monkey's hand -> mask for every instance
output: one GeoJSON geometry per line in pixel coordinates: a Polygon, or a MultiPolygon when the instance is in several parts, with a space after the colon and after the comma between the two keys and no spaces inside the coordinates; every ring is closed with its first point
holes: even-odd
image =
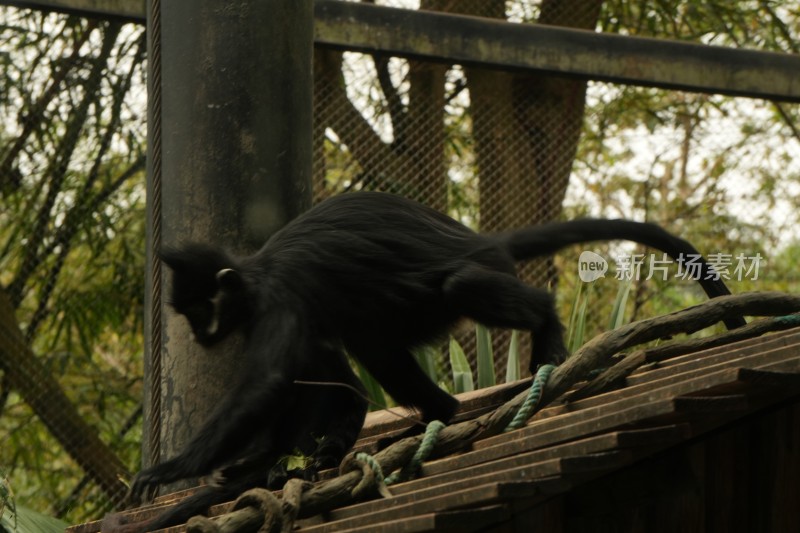
{"type": "Polygon", "coordinates": [[[156,489],[160,483],[160,477],[158,471],[159,465],[140,471],[135,477],[125,498],[129,506],[137,506],[143,503],[151,501],[155,495],[156,489]]]}
{"type": "Polygon", "coordinates": [[[137,474],[132,483],[128,496],[128,502],[139,502],[151,500],[158,485],[169,483],[182,479],[195,476],[204,471],[192,459],[193,455],[181,454],[171,459],[143,470],[137,474]]]}

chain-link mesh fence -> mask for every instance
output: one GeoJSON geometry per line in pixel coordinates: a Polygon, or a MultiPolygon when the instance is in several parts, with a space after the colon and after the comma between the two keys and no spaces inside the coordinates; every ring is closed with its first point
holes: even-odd
{"type": "MultiPolygon", "coordinates": [[[[316,200],[346,190],[373,189],[395,191],[446,211],[478,230],[491,232],[583,215],[629,218],[656,222],[691,241],[703,252],[717,255],[733,274],[732,289],[779,287],[795,279],[790,270],[762,269],[756,285],[752,283],[754,263],[771,255],[793,237],[798,145],[797,106],[734,98],[597,83],[536,73],[442,64],[373,54],[318,49],[315,60],[316,134],[316,200]]],[[[674,2],[645,3],[580,1],[560,2],[448,1],[396,2],[378,4],[573,27],[701,41],[733,46],[746,45],[792,51],[797,46],[786,31],[794,20],[788,10],[674,2]],[[783,32],[754,32],[746,21],[765,14],[783,32]]],[[[700,299],[700,290],[689,283],[677,284],[657,268],[655,279],[647,280],[653,260],[663,259],[655,251],[594,245],[560,254],[558,268],[549,260],[522,265],[521,274],[530,283],[557,288],[563,319],[570,318],[572,308],[587,305],[585,337],[609,326],[615,301],[630,299],[626,320],[672,310],[700,299]],[[582,249],[598,250],[612,263],[609,276],[589,286],[578,281],[578,256],[582,249]],[[636,259],[644,259],[637,279],[627,280],[624,270],[615,270],[613,258],[636,259]]],[[[495,339],[497,370],[503,370],[507,335],[495,339]]],[[[458,337],[470,345],[471,333],[458,337]]]]}
{"type": "Polygon", "coordinates": [[[137,464],[140,440],[144,241],[144,190],[146,93],[144,81],[145,44],[143,27],[0,7],[0,118],[0,194],[3,206],[0,215],[0,371],[0,469],[9,477],[18,502],[61,517],[77,506],[82,507],[80,516],[95,515],[124,494],[125,486],[117,476],[137,464]]]}
{"type": "MultiPolygon", "coordinates": [[[[795,289],[798,283],[795,265],[800,142],[798,105],[583,81],[537,73],[453,65],[316,47],[314,201],[350,190],[380,190],[400,193],[436,207],[480,231],[497,231],[553,220],[589,215],[651,220],[692,241],[703,253],[729,256],[732,290],[795,289]],[[751,258],[764,258],[756,279],[751,258]],[[737,271],[739,255],[751,269],[737,271]]],[[[0,372],[0,466],[10,479],[19,502],[76,521],[95,515],[125,489],[112,472],[137,469],[140,439],[144,235],[145,44],[142,26],[0,7],[0,196],[0,372]]],[[[472,0],[393,1],[385,5],[668,38],[797,53],[800,4],[782,3],[472,0]]],[[[574,342],[610,327],[613,305],[627,295],[625,321],[675,310],[703,298],[697,287],[669,276],[647,276],[653,252],[623,245],[594,245],[565,251],[554,259],[523,266],[524,279],[556,291],[561,315],[574,342]],[[582,250],[594,250],[610,263],[606,277],[590,284],[579,280],[578,256],[582,250]],[[644,259],[640,276],[626,276],[620,260],[638,255],[644,259]]],[[[494,332],[498,375],[504,370],[507,338],[494,332]]],[[[474,336],[470,330],[457,336],[470,354],[474,336]]],[[[438,369],[447,382],[446,358],[438,369]]]]}

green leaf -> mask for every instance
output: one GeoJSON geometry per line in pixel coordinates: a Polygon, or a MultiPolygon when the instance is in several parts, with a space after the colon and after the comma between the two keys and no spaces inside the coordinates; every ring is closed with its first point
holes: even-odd
{"type": "Polygon", "coordinates": [[[585,283],[582,282],[577,284],[577,289],[572,301],[569,319],[567,329],[566,343],[569,350],[571,351],[575,343],[574,337],[576,332],[576,325],[578,321],[578,317],[580,306],[582,300],[583,290],[585,283]]]}
{"type": "Polygon", "coordinates": [[[462,347],[455,338],[451,337],[449,347],[450,361],[453,377],[453,383],[454,387],[453,392],[456,394],[464,392],[468,392],[474,390],[474,381],[472,371],[469,364],[462,347]]]}
{"type": "Polygon", "coordinates": [[[361,364],[357,364],[358,374],[367,392],[367,396],[371,403],[370,410],[381,409],[387,407],[387,403],[384,391],[377,381],[361,364]]]}
{"type": "Polygon", "coordinates": [[[298,449],[294,449],[293,453],[281,456],[279,461],[283,463],[287,470],[304,469],[308,467],[311,462],[312,458],[306,455],[298,449]]]}
{"type": "Polygon", "coordinates": [[[495,385],[494,359],[490,331],[484,326],[476,323],[477,355],[478,388],[485,388],[495,385]]]}
{"type": "Polygon", "coordinates": [[[619,288],[614,302],[614,306],[612,310],[609,327],[610,331],[616,329],[623,324],[627,301],[632,285],[632,280],[628,280],[627,283],[621,284],[619,288]]]}
{"type": "Polygon", "coordinates": [[[437,361],[441,360],[441,354],[439,350],[431,346],[424,346],[414,350],[414,355],[417,361],[423,370],[434,383],[438,383],[440,379],[439,373],[437,367],[437,361]]]}
{"type": "Polygon", "coordinates": [[[568,338],[567,347],[570,353],[573,353],[584,344],[586,332],[588,299],[590,299],[591,285],[585,293],[582,289],[584,284],[580,284],[575,298],[573,302],[573,309],[568,330],[568,338]]]}
{"type": "Polygon", "coordinates": [[[15,514],[10,508],[6,508],[0,520],[0,530],[16,533],[62,533],[69,524],[52,517],[36,512],[23,506],[17,505],[15,514]]]}
{"type": "Polygon", "coordinates": [[[513,330],[511,336],[509,346],[505,382],[508,383],[516,381],[520,379],[519,343],[519,331],[513,330]]]}

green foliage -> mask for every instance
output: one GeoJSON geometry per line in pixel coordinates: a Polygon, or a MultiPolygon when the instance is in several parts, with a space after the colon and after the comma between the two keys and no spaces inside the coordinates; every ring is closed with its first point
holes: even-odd
{"type": "Polygon", "coordinates": [[[579,283],[572,302],[570,317],[566,330],[566,346],[569,353],[575,352],[578,348],[584,344],[586,335],[587,311],[589,300],[589,295],[592,285],[588,285],[588,289],[583,288],[588,284],[579,283]]]}
{"type": "Polygon", "coordinates": [[[0,517],[0,530],[9,533],[62,533],[69,524],[63,521],[34,511],[24,506],[17,506],[15,512],[8,508],[5,511],[0,517]]]}
{"type": "MultiPolygon", "coordinates": [[[[462,347],[455,338],[451,337],[449,343],[450,376],[448,376],[440,364],[443,357],[442,351],[435,347],[424,347],[414,350],[414,357],[428,377],[444,389],[453,394],[458,394],[474,390],[476,378],[462,347]]],[[[477,349],[477,373],[478,389],[496,385],[494,365],[494,351],[489,330],[484,326],[476,324],[475,330],[477,349]]],[[[367,394],[372,404],[370,408],[374,410],[392,406],[391,402],[387,403],[388,397],[379,384],[356,360],[350,360],[367,390],[367,394]]],[[[505,383],[520,380],[519,343],[519,333],[513,330],[508,349],[508,360],[505,375],[505,383]]]]}
{"type": "Polygon", "coordinates": [[[618,329],[624,322],[625,312],[629,294],[633,284],[633,280],[628,280],[620,284],[611,314],[610,321],[608,328],[610,330],[618,329]]]}
{"type": "Polygon", "coordinates": [[[474,390],[474,382],[470,366],[462,347],[455,338],[451,337],[449,347],[450,364],[453,378],[453,392],[457,394],[474,390]]]}
{"type": "Polygon", "coordinates": [[[432,346],[423,346],[414,350],[414,355],[418,363],[425,373],[434,383],[438,383],[440,380],[440,375],[438,369],[438,362],[442,360],[442,355],[440,350],[432,346]]]}
{"type": "Polygon", "coordinates": [[[6,529],[11,528],[16,529],[17,523],[17,510],[13,492],[7,478],[0,470],[0,519],[10,521],[6,526],[5,524],[6,529]],[[10,515],[8,519],[5,518],[7,508],[10,515]],[[13,523],[10,522],[13,517],[13,523]]]}
{"type": "Polygon", "coordinates": [[[354,361],[352,363],[355,367],[359,378],[362,382],[367,392],[367,397],[370,402],[369,410],[379,410],[388,407],[387,398],[382,388],[375,378],[361,365],[354,361]]]}
{"type": "Polygon", "coordinates": [[[519,336],[519,332],[515,329],[511,334],[507,358],[507,362],[505,382],[510,383],[520,379],[519,336]]]}
{"type": "Polygon", "coordinates": [[[0,531],[11,533],[61,533],[69,525],[64,522],[36,512],[22,505],[17,505],[15,498],[7,478],[0,473],[0,531]]]}
{"type": "Polygon", "coordinates": [[[302,470],[306,468],[310,465],[312,458],[306,455],[298,449],[295,449],[292,454],[283,455],[278,462],[283,464],[287,471],[296,470],[302,470]]]}
{"type": "Polygon", "coordinates": [[[494,356],[490,331],[484,326],[480,324],[476,324],[475,328],[476,332],[477,368],[478,388],[484,388],[492,386],[496,383],[494,360],[494,356]]]}
{"type": "MultiPolygon", "coordinates": [[[[79,412],[132,471],[140,463],[141,429],[137,422],[140,415],[145,252],[144,165],[144,29],[0,6],[0,38],[4,43],[0,72],[0,115],[4,117],[0,131],[0,288],[14,304],[20,329],[40,364],[58,381],[79,412]]],[[[0,464],[6,464],[19,501],[75,522],[101,514],[109,502],[90,482],[78,491],[84,474],[23,400],[26,391],[8,388],[17,385],[4,376],[0,399],[0,464]]]]}

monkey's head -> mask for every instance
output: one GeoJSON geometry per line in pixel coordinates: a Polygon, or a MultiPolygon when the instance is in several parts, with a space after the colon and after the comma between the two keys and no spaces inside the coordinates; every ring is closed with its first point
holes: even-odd
{"type": "Polygon", "coordinates": [[[176,312],[186,317],[193,332],[196,341],[203,346],[210,346],[220,341],[246,322],[249,307],[245,282],[233,259],[223,252],[205,245],[192,244],[179,249],[165,248],[159,254],[163,262],[169,266],[173,273],[171,294],[169,302],[176,312]]]}

